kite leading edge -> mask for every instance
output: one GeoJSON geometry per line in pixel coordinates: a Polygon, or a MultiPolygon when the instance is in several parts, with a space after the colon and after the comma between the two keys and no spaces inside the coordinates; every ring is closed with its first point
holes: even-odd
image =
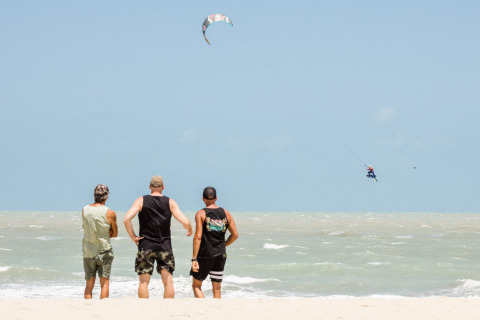
{"type": "Polygon", "coordinates": [[[233,26],[233,24],[229,17],[222,15],[224,14],[212,14],[207,17],[203,23],[202,27],[202,31],[205,39],[208,44],[210,45],[210,43],[206,37],[205,33],[209,25],[215,22],[219,22],[220,21],[225,22],[233,26]]]}

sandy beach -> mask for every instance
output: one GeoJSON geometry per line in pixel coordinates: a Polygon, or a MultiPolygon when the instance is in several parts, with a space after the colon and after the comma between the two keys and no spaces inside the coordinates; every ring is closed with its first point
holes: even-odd
{"type": "Polygon", "coordinates": [[[260,299],[238,298],[215,300],[211,298],[203,299],[184,298],[169,300],[158,298],[144,300],[133,298],[126,298],[99,300],[95,299],[87,301],[80,299],[12,299],[0,300],[1,319],[67,319],[71,320],[82,319],[130,319],[139,318],[172,319],[215,319],[219,317],[226,319],[320,319],[365,320],[398,320],[402,319],[415,320],[443,320],[476,319],[480,314],[480,298],[392,298],[388,299],[364,298],[298,298],[260,299]]]}

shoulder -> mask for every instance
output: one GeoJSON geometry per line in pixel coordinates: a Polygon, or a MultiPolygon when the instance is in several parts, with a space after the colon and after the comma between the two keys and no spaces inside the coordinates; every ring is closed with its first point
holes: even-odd
{"type": "Polygon", "coordinates": [[[132,209],[138,212],[142,210],[144,201],[144,197],[142,196],[140,197],[138,197],[133,204],[130,210],[132,210],[132,209]]]}
{"type": "Polygon", "coordinates": [[[227,217],[228,221],[233,221],[233,218],[231,214],[228,210],[224,209],[226,217],[227,217]]]}
{"type": "Polygon", "coordinates": [[[107,218],[114,218],[116,217],[116,213],[112,210],[109,208],[107,208],[107,210],[106,214],[107,218]]]}
{"type": "Polygon", "coordinates": [[[200,209],[202,210],[197,211],[196,216],[198,215],[202,215],[205,216],[206,215],[206,211],[204,209],[200,209]]]}
{"type": "Polygon", "coordinates": [[[206,211],[204,209],[200,209],[195,215],[195,220],[197,224],[201,223],[202,225],[206,217],[206,211]]]}

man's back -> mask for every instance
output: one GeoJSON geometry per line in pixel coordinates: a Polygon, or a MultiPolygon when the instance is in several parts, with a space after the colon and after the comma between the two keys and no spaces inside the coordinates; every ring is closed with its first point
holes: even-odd
{"type": "Polygon", "coordinates": [[[216,208],[204,208],[205,214],[205,219],[203,225],[202,239],[201,242],[198,257],[207,258],[219,256],[224,254],[226,250],[225,247],[225,233],[228,227],[228,222],[226,214],[223,208],[218,207],[216,208]]]}
{"type": "Polygon", "coordinates": [[[105,206],[94,206],[88,205],[83,208],[83,220],[84,238],[82,243],[83,245],[83,254],[84,258],[93,258],[101,252],[106,251],[111,249],[109,232],[111,227],[107,219],[107,212],[109,208],[105,206]]]}
{"type": "Polygon", "coordinates": [[[139,242],[139,250],[154,250],[171,251],[171,234],[170,227],[172,214],[170,208],[170,199],[165,196],[157,196],[147,195],[143,197],[143,203],[142,208],[138,216],[140,226],[139,235],[144,238],[139,242]]]}

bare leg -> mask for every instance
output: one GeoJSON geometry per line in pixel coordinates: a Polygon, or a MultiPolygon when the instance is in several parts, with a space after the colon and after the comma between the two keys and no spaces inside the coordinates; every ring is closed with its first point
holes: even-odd
{"type": "Polygon", "coordinates": [[[100,282],[101,290],[100,299],[107,298],[109,297],[109,279],[107,278],[100,277],[100,282]]]}
{"type": "Polygon", "coordinates": [[[161,270],[161,275],[164,286],[164,298],[174,298],[174,291],[173,280],[173,276],[171,273],[164,269],[161,270]]]}
{"type": "Polygon", "coordinates": [[[201,288],[202,286],[202,281],[197,280],[193,278],[192,288],[193,288],[195,298],[204,298],[204,295],[201,288]]]}
{"type": "Polygon", "coordinates": [[[144,298],[148,299],[149,298],[149,294],[148,287],[150,281],[151,275],[149,274],[142,274],[140,275],[139,276],[139,280],[138,297],[140,298],[144,298]]]}
{"type": "Polygon", "coordinates": [[[95,277],[93,276],[88,280],[86,281],[86,285],[84,293],[84,299],[92,299],[92,292],[94,287],[95,281],[95,277]]]}
{"type": "Polygon", "coordinates": [[[221,282],[213,282],[212,280],[212,283],[213,297],[216,298],[220,299],[221,297],[221,282]]]}

